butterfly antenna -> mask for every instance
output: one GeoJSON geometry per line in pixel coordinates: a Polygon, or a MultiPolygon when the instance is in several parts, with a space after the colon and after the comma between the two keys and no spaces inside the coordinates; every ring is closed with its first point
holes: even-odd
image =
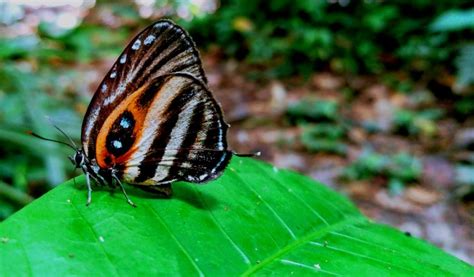
{"type": "Polygon", "coordinates": [[[31,132],[29,132],[31,135],[40,139],[53,142],[59,143],[67,146],[73,149],[73,150],[77,150],[77,146],[76,148],[74,144],[74,146],[65,142],[57,140],[46,138],[35,133],[31,132]]]}
{"type": "Polygon", "coordinates": [[[74,148],[74,149],[78,149],[77,145],[75,143],[69,135],[68,135],[61,129],[56,125],[55,125],[50,117],[46,117],[50,124],[55,128],[68,139],[71,144],[74,148]]]}
{"type": "Polygon", "coordinates": [[[233,152],[234,155],[241,157],[257,157],[261,156],[261,152],[259,151],[258,151],[254,153],[246,153],[244,154],[233,152]]]}

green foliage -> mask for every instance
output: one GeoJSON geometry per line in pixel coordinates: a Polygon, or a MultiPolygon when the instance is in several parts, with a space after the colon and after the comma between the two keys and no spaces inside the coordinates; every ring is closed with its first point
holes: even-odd
{"type": "Polygon", "coordinates": [[[460,185],[470,186],[474,187],[474,165],[460,165],[456,167],[456,183],[460,185]]]}
{"type": "Polygon", "coordinates": [[[431,31],[439,31],[443,32],[450,31],[459,31],[465,29],[474,29],[474,9],[464,10],[450,10],[445,12],[435,19],[430,26],[431,31]]]}
{"type": "Polygon", "coordinates": [[[51,187],[64,181],[72,170],[70,163],[65,157],[71,151],[66,151],[62,145],[42,141],[26,133],[32,131],[46,137],[63,140],[48,121],[48,116],[68,134],[77,140],[80,132],[81,120],[74,108],[82,101],[84,108],[89,99],[75,99],[69,95],[88,95],[80,90],[89,91],[86,75],[77,69],[70,69],[67,63],[71,61],[87,62],[93,59],[108,57],[113,52],[115,57],[122,47],[127,35],[126,29],[110,32],[101,27],[84,24],[66,32],[55,32],[54,27],[43,22],[39,27],[39,34],[9,38],[0,38],[0,108],[0,141],[2,145],[0,167],[0,220],[4,219],[14,211],[25,205],[25,199],[29,199],[28,194],[38,196],[51,187]],[[25,184],[46,184],[46,186],[33,187],[25,184]],[[56,67],[62,62],[61,68],[56,67]]]}
{"type": "MultiPolygon", "coordinates": [[[[297,73],[307,75],[314,71],[329,67],[337,71],[378,73],[385,69],[400,68],[404,67],[416,70],[432,70],[434,65],[441,63],[450,64],[458,42],[464,40],[464,36],[458,33],[448,34],[433,32],[426,28],[433,20],[444,12],[467,5],[463,0],[433,3],[424,0],[383,3],[372,1],[351,1],[344,5],[327,1],[292,1],[288,0],[260,1],[228,0],[222,2],[216,14],[194,19],[189,25],[193,37],[202,45],[211,43],[220,45],[228,55],[239,58],[246,58],[249,62],[269,65],[272,75],[285,76],[297,73]]],[[[461,25],[465,28],[472,25],[465,20],[471,21],[472,12],[459,13],[442,16],[431,25],[433,30],[457,29],[461,25]]]]}
{"type": "MultiPolygon", "coordinates": [[[[317,183],[291,172],[280,170],[254,160],[234,157],[225,174],[214,182],[201,186],[185,183],[174,183],[175,195],[170,199],[160,199],[131,189],[132,199],[139,207],[133,208],[128,205],[121,194],[112,195],[106,191],[94,191],[92,205],[86,208],[86,192],[71,181],[58,187],[0,224],[0,270],[11,275],[186,275],[208,275],[227,276],[259,274],[306,275],[318,273],[344,275],[358,273],[371,276],[392,275],[442,275],[473,276],[473,267],[418,239],[406,235],[391,228],[373,223],[356,210],[345,198],[317,183]]],[[[80,177],[76,182],[84,187],[84,178],[80,177]]]]}
{"type": "Polygon", "coordinates": [[[439,109],[427,109],[420,111],[414,111],[402,109],[395,112],[394,117],[394,123],[396,131],[403,134],[416,135],[420,135],[428,137],[431,137],[436,134],[437,131],[436,120],[440,119],[443,114],[443,111],[439,109]]]}
{"type": "Polygon", "coordinates": [[[311,152],[326,152],[340,154],[346,154],[347,147],[343,142],[346,132],[345,128],[338,124],[340,120],[339,111],[339,106],[337,102],[329,100],[315,99],[304,99],[288,106],[286,113],[287,117],[291,123],[300,125],[302,127],[301,142],[305,148],[311,152]]]}
{"type": "Polygon", "coordinates": [[[474,29],[474,9],[473,8],[464,11],[460,10],[450,10],[445,12],[435,19],[430,26],[431,30],[445,36],[455,33],[460,33],[467,37],[470,35],[471,39],[463,39],[455,46],[459,53],[454,61],[454,65],[457,69],[456,89],[461,90],[470,85],[474,85],[474,62],[474,41],[472,40],[472,36],[474,29]]]}
{"type": "MultiPolygon", "coordinates": [[[[7,61],[0,69],[0,117],[0,137],[2,161],[0,161],[0,207],[0,220],[5,218],[13,211],[21,207],[26,203],[21,198],[11,196],[24,195],[27,199],[28,193],[35,194],[26,184],[46,181],[51,184],[56,184],[66,180],[65,172],[67,164],[64,158],[65,153],[63,148],[58,145],[43,142],[26,133],[27,129],[39,132],[46,136],[53,137],[57,135],[43,126],[50,126],[45,117],[49,110],[49,115],[67,118],[70,113],[61,108],[60,101],[47,96],[43,82],[53,76],[45,74],[33,74],[30,68],[26,68],[7,61]]],[[[41,193],[40,189],[35,193],[41,193]]]]}
{"type": "Polygon", "coordinates": [[[467,201],[474,199],[474,161],[470,164],[460,164],[456,166],[456,175],[455,173],[456,179],[456,194],[462,198],[467,201]]]}
{"type": "Polygon", "coordinates": [[[338,117],[338,105],[335,101],[318,99],[302,99],[302,100],[290,105],[287,109],[287,116],[291,122],[300,122],[323,121],[335,121],[338,117]]]}
{"type": "Polygon", "coordinates": [[[342,140],[345,136],[345,132],[344,128],[338,125],[331,123],[321,123],[319,124],[309,124],[303,127],[303,131],[301,137],[301,141],[305,148],[312,152],[326,152],[340,154],[345,154],[347,150],[347,146],[342,140]]]}
{"type": "Polygon", "coordinates": [[[459,114],[465,118],[470,115],[473,115],[474,113],[474,95],[470,96],[468,96],[461,99],[457,101],[455,105],[455,109],[459,114]]]}
{"type": "Polygon", "coordinates": [[[0,38],[0,60],[5,59],[15,58],[28,56],[28,54],[33,53],[37,51],[39,42],[37,38],[33,36],[20,36],[12,38],[0,38]]]}
{"type": "Polygon", "coordinates": [[[463,45],[461,49],[460,48],[460,53],[455,63],[458,71],[457,74],[458,78],[457,81],[457,85],[462,87],[470,85],[474,85],[474,42],[469,44],[463,45]]]}
{"type": "Polygon", "coordinates": [[[45,58],[60,58],[67,61],[89,62],[93,59],[101,58],[113,55],[117,55],[123,48],[124,41],[126,41],[128,33],[123,28],[113,32],[97,25],[82,24],[75,28],[64,32],[58,32],[52,24],[43,23],[39,25],[39,33],[42,39],[43,48],[38,53],[45,58]]]}
{"type": "Polygon", "coordinates": [[[358,158],[358,159],[345,169],[343,177],[350,180],[357,180],[372,179],[376,177],[381,177],[387,180],[390,187],[398,186],[399,187],[407,183],[419,180],[422,172],[422,166],[420,161],[415,157],[406,153],[400,153],[393,155],[383,155],[366,149],[358,158]]]}

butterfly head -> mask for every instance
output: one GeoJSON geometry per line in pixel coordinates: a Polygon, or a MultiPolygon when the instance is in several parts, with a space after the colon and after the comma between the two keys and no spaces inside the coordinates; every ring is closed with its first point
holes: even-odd
{"type": "Polygon", "coordinates": [[[84,166],[87,162],[87,159],[83,149],[79,148],[71,138],[65,132],[55,125],[53,123],[53,126],[69,140],[69,143],[67,142],[46,138],[37,134],[30,132],[30,134],[34,136],[43,140],[50,141],[58,143],[65,145],[69,147],[75,151],[74,155],[68,157],[69,159],[75,167],[76,168],[83,168],[83,164],[84,166]]]}
{"type": "Polygon", "coordinates": [[[85,155],[82,149],[76,149],[75,155],[67,157],[69,158],[69,159],[75,167],[76,168],[83,168],[81,167],[85,164],[86,158],[85,160],[85,155]]]}

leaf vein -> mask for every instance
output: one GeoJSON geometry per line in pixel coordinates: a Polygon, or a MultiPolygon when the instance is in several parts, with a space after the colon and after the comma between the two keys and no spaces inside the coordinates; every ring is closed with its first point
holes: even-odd
{"type": "Polygon", "coordinates": [[[295,262],[290,260],[282,259],[283,260],[279,260],[284,264],[289,265],[296,266],[312,270],[312,271],[320,273],[325,273],[331,275],[337,276],[341,276],[340,274],[336,274],[336,273],[325,270],[320,269],[306,265],[301,263],[295,262]]]}
{"type": "Polygon", "coordinates": [[[310,244],[316,246],[325,248],[333,250],[339,252],[369,260],[385,265],[386,265],[398,268],[402,270],[403,271],[408,271],[414,273],[413,271],[403,267],[398,266],[392,263],[387,262],[376,258],[361,254],[347,250],[341,249],[340,248],[322,244],[318,242],[315,242],[311,241],[310,244]]]}
{"type": "Polygon", "coordinates": [[[242,183],[252,192],[256,195],[258,199],[262,201],[263,203],[274,216],[287,231],[294,241],[297,237],[288,225],[268,203],[263,197],[249,185],[248,185],[246,181],[237,174],[236,173],[236,177],[241,180],[242,183]]]}
{"type": "Polygon", "coordinates": [[[92,234],[97,244],[99,249],[101,249],[106,259],[109,263],[111,267],[115,272],[115,276],[119,276],[119,274],[112,261],[109,255],[100,241],[98,236],[96,232],[91,224],[79,210],[75,204],[70,205],[72,206],[74,210],[86,224],[85,224],[88,228],[92,234]]]}
{"type": "Polygon", "coordinates": [[[243,250],[240,248],[223,228],[219,223],[216,218],[212,211],[208,206],[201,194],[197,193],[196,189],[193,185],[194,192],[198,195],[199,199],[201,202],[206,208],[209,213],[211,218],[216,225],[219,229],[224,235],[225,237],[232,245],[237,251],[242,258],[243,258],[245,263],[249,265],[251,264],[250,260],[243,250]]]}
{"type": "MultiPolygon", "coordinates": [[[[290,193],[290,195],[292,195],[294,197],[305,206],[309,208],[309,210],[319,218],[324,224],[329,225],[329,223],[325,220],[323,216],[322,216],[310,205],[303,199],[296,194],[294,193],[290,193]]],[[[271,174],[268,174],[269,178],[273,180],[278,185],[286,189],[289,187],[283,185],[278,179],[271,177],[271,174]]],[[[259,163],[258,167],[262,168],[262,167],[259,163]]]]}
{"type": "Polygon", "coordinates": [[[361,216],[351,216],[345,218],[339,222],[334,224],[330,226],[326,226],[314,231],[303,237],[298,240],[296,240],[279,250],[275,253],[264,260],[260,263],[251,268],[242,275],[244,276],[248,276],[253,274],[260,270],[265,266],[300,246],[306,243],[308,243],[315,239],[315,238],[323,236],[333,230],[341,227],[345,227],[350,224],[354,224],[368,221],[367,219],[361,216]]]}
{"type": "Polygon", "coordinates": [[[199,267],[189,253],[179,241],[176,237],[171,231],[167,225],[159,214],[154,208],[147,204],[148,209],[154,214],[156,219],[165,229],[176,244],[188,259],[193,266],[199,274],[199,276],[204,276],[203,272],[201,271],[199,267]]]}

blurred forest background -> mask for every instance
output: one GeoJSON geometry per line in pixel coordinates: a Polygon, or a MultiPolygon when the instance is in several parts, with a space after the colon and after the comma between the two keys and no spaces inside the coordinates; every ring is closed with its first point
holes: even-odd
{"type": "Polygon", "coordinates": [[[77,175],[67,157],[72,151],[58,144],[38,140],[26,132],[31,130],[47,137],[65,140],[48,122],[48,117],[79,142],[82,118],[93,93],[106,72],[132,37],[151,22],[164,17],[173,19],[189,31],[200,49],[211,89],[222,105],[227,120],[232,126],[228,138],[233,150],[243,153],[260,150],[264,159],[279,167],[295,169],[349,196],[366,215],[376,220],[396,226],[414,236],[422,237],[464,260],[474,264],[474,9],[471,1],[455,1],[401,0],[397,1],[299,0],[248,1],[244,0],[150,0],[118,1],[69,0],[0,0],[0,221],[65,180],[77,175]]]}

